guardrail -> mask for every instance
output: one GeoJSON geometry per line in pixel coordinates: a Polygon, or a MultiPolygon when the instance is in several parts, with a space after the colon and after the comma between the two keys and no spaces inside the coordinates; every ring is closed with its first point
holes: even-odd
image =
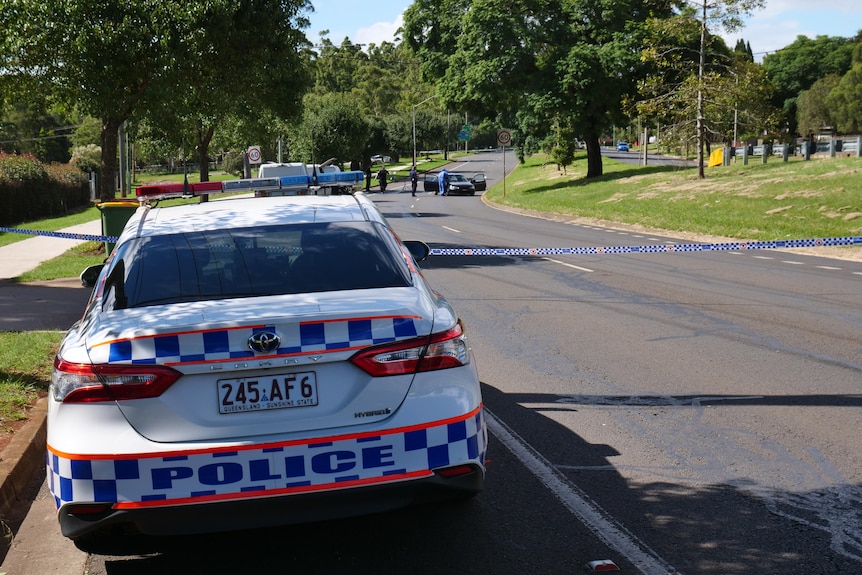
{"type": "Polygon", "coordinates": [[[742,157],[743,164],[747,165],[749,157],[760,157],[762,162],[766,164],[768,156],[781,156],[783,161],[788,161],[791,155],[801,155],[804,160],[808,160],[814,155],[833,157],[862,157],[862,135],[851,138],[843,139],[835,138],[826,142],[816,142],[804,141],[800,144],[786,143],[751,145],[724,149],[726,160],[723,165],[729,165],[729,158],[733,157],[737,160],[742,157]]]}

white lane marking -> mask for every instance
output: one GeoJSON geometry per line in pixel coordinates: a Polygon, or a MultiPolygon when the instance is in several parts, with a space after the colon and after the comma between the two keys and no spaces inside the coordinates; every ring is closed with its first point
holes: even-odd
{"type": "Polygon", "coordinates": [[[794,265],[804,265],[804,262],[787,260],[783,260],[782,263],[784,263],[794,265]]]}
{"type": "Polygon", "coordinates": [[[855,275],[862,275],[862,272],[851,272],[855,275]]]}
{"type": "Polygon", "coordinates": [[[838,267],[828,266],[823,265],[825,266],[816,266],[817,268],[825,270],[834,271],[839,271],[843,268],[838,267]]]}
{"type": "Polygon", "coordinates": [[[774,258],[766,256],[751,256],[755,259],[767,260],[771,260],[774,259],[774,258]]]}
{"type": "Polygon", "coordinates": [[[542,257],[547,261],[568,267],[582,271],[591,273],[595,271],[588,268],[582,267],[567,263],[554,259],[547,257],[542,257]]]}
{"type": "Polygon", "coordinates": [[[447,226],[441,226],[444,227],[442,228],[455,233],[462,233],[461,231],[447,226]]]}
{"type": "Polygon", "coordinates": [[[602,541],[634,564],[642,575],[667,575],[678,573],[644,543],[615,520],[561,473],[545,458],[490,412],[486,406],[485,411],[488,428],[507,449],[516,457],[549,489],[560,499],[568,510],[575,515],[602,541]]]}

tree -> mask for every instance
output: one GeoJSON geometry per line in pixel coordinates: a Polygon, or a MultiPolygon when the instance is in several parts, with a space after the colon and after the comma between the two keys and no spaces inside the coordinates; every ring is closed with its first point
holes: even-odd
{"type": "Polygon", "coordinates": [[[328,94],[320,96],[314,94],[306,98],[312,101],[307,103],[302,121],[294,137],[295,142],[294,153],[305,160],[320,163],[335,157],[340,163],[359,159],[371,134],[370,126],[361,113],[354,98],[348,94],[328,94]]]}
{"type": "Polygon", "coordinates": [[[738,58],[750,62],[754,62],[754,58],[750,43],[745,42],[741,37],[737,42],[734,48],[734,55],[738,58]]]}
{"type": "Polygon", "coordinates": [[[784,119],[790,132],[797,133],[796,118],[797,99],[802,91],[809,89],[817,80],[831,74],[844,75],[850,68],[855,42],[850,39],[841,37],[817,36],[814,40],[800,34],[794,42],[774,53],[764,57],[762,64],[775,88],[774,103],[777,107],[783,109],[784,119]]]}
{"type": "Polygon", "coordinates": [[[834,127],[834,122],[826,99],[842,78],[836,74],[830,74],[818,80],[807,90],[801,92],[797,99],[797,131],[806,136],[818,133],[825,127],[834,127]]]}
{"type": "MultiPolygon", "coordinates": [[[[270,114],[285,121],[301,116],[302,96],[310,86],[311,75],[307,40],[301,29],[309,24],[300,11],[306,7],[305,0],[266,0],[235,2],[224,0],[190,5],[197,13],[193,20],[209,24],[193,35],[187,50],[190,56],[177,64],[177,84],[174,90],[148,108],[146,115],[149,124],[177,148],[192,146],[200,168],[200,181],[208,181],[209,149],[218,125],[231,116],[243,116],[252,120],[270,114]]],[[[278,133],[273,126],[265,141],[274,140],[278,133]]]]}
{"type": "Polygon", "coordinates": [[[840,133],[850,134],[862,132],[862,61],[855,64],[840,80],[827,97],[826,103],[831,115],[835,122],[835,126],[840,133]]]}
{"type": "Polygon", "coordinates": [[[0,66],[18,81],[18,87],[31,86],[31,94],[58,92],[63,99],[80,102],[84,112],[101,118],[102,177],[100,183],[100,197],[104,200],[113,199],[115,191],[113,177],[117,164],[117,133],[120,125],[134,114],[149,91],[167,88],[164,81],[180,53],[180,36],[174,30],[187,18],[183,7],[168,0],[149,2],[118,0],[103,2],[92,0],[73,2],[50,0],[36,3],[23,0],[7,0],[0,6],[0,31],[5,57],[0,66]]]}
{"type": "MultiPolygon", "coordinates": [[[[45,0],[36,3],[25,0],[5,0],[0,6],[0,67],[5,73],[6,86],[12,85],[28,94],[57,93],[68,102],[80,102],[83,112],[101,119],[102,177],[100,184],[101,200],[111,200],[116,192],[112,175],[117,171],[117,131],[124,122],[141,118],[148,109],[168,110],[167,102],[176,102],[182,111],[198,105],[199,114],[206,114],[206,106],[220,99],[223,104],[237,92],[237,60],[258,54],[256,44],[270,45],[256,25],[264,26],[269,33],[274,25],[292,29],[304,24],[300,14],[309,7],[306,0],[178,2],[171,0],[45,0]],[[228,81],[218,85],[215,79],[219,58],[227,58],[228,81]],[[211,90],[207,97],[203,92],[195,93],[196,82],[201,82],[201,90],[211,90]],[[233,15],[229,21],[219,19],[225,15],[233,15]],[[230,30],[235,25],[243,34],[230,30]]],[[[272,58],[245,61],[246,78],[257,80],[270,73],[284,80],[283,64],[272,53],[272,58]]],[[[200,143],[204,145],[209,134],[209,123],[201,122],[200,143]]],[[[295,49],[295,40],[287,47],[295,49]]],[[[237,108],[247,103],[234,103],[237,108]]]]}
{"type": "Polygon", "coordinates": [[[670,15],[671,2],[659,0],[625,2],[618,0],[451,0],[442,3],[418,0],[405,13],[404,33],[406,40],[422,62],[423,78],[433,78],[444,102],[472,115],[520,122],[519,136],[526,140],[532,127],[545,125],[542,139],[556,118],[570,127],[573,134],[582,134],[587,144],[588,160],[587,178],[602,175],[601,155],[598,138],[603,127],[623,118],[621,102],[633,93],[643,68],[638,55],[644,19],[653,14],[670,15]]]}

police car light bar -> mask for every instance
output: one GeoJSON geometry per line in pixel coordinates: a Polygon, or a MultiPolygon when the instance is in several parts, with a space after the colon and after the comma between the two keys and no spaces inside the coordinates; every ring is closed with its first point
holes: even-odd
{"type": "Polygon", "coordinates": [[[198,182],[189,184],[179,183],[174,183],[158,184],[139,186],[136,191],[136,196],[140,202],[144,202],[162,199],[188,197],[194,197],[202,194],[215,193],[222,193],[223,189],[222,182],[198,182]]]}
{"type": "MultiPolygon", "coordinates": [[[[189,197],[195,197],[206,194],[231,193],[248,191],[256,192],[274,190],[288,190],[302,193],[302,190],[314,190],[321,186],[315,186],[310,175],[289,176],[190,183],[170,183],[146,185],[137,188],[136,193],[139,202],[144,203],[156,200],[189,197]]],[[[360,183],[364,177],[364,173],[359,171],[327,173],[317,173],[318,183],[322,185],[336,186],[340,185],[345,186],[360,183]]]]}

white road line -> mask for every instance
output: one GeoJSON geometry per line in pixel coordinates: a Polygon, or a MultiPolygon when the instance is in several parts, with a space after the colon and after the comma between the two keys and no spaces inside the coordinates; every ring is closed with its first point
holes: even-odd
{"type": "Polygon", "coordinates": [[[444,227],[442,228],[455,233],[462,233],[461,231],[450,227],[445,226],[441,226],[444,227]]]}
{"type": "Polygon", "coordinates": [[[766,256],[751,256],[755,259],[767,260],[771,260],[774,259],[774,258],[766,256]]]}
{"type": "Polygon", "coordinates": [[[784,263],[794,265],[804,265],[804,262],[787,260],[783,260],[782,263],[784,263]]]}
{"type": "Polygon", "coordinates": [[[578,266],[547,257],[543,257],[545,260],[561,265],[582,271],[591,273],[595,271],[588,268],[578,266]]]}
{"type": "Polygon", "coordinates": [[[679,574],[642,541],[615,520],[561,473],[546,459],[495,416],[486,407],[485,414],[489,430],[532,473],[561,500],[567,509],[576,516],[599,538],[606,544],[632,562],[642,575],[664,575],[679,574]]]}
{"type": "Polygon", "coordinates": [[[834,271],[839,271],[843,268],[838,267],[828,266],[816,266],[817,268],[825,270],[834,271]]]}

